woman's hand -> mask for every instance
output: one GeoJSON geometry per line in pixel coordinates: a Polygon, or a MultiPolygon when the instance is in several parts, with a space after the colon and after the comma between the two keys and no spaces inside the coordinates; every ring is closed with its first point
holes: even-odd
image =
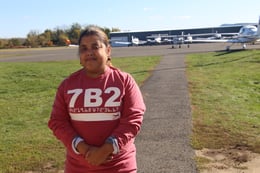
{"type": "Polygon", "coordinates": [[[108,143],[104,143],[101,147],[93,147],[91,146],[85,156],[85,158],[88,162],[89,164],[97,166],[112,160],[113,158],[112,151],[113,153],[113,148],[112,144],[108,143]]]}

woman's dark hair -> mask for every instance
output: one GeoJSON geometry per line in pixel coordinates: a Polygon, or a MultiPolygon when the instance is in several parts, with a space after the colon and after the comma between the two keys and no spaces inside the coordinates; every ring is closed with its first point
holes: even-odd
{"type": "Polygon", "coordinates": [[[90,36],[94,35],[98,37],[99,37],[100,41],[104,43],[107,47],[109,45],[109,41],[107,36],[106,34],[100,27],[94,26],[91,25],[91,26],[86,27],[85,30],[82,31],[79,38],[78,45],[80,45],[81,41],[84,36],[90,36]]]}

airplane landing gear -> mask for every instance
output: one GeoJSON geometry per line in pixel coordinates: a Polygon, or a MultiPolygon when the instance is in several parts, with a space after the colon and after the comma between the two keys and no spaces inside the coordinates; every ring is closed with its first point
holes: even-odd
{"type": "Polygon", "coordinates": [[[226,51],[230,51],[230,46],[227,46],[226,49],[226,51]]]}

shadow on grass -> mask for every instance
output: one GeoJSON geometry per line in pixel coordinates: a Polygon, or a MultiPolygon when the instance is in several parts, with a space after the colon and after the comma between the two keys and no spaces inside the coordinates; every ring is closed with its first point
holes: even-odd
{"type": "Polygon", "coordinates": [[[220,56],[229,54],[237,52],[246,51],[245,49],[233,49],[228,51],[226,50],[215,51],[218,53],[218,52],[220,53],[214,56],[220,56]]]}
{"type": "Polygon", "coordinates": [[[150,72],[162,71],[175,70],[183,70],[187,67],[174,67],[170,68],[161,68],[155,69],[148,71],[143,70],[145,71],[141,71],[131,72],[131,74],[136,74],[150,72]]]}
{"type": "MultiPolygon", "coordinates": [[[[201,67],[208,66],[217,65],[229,63],[239,61],[249,57],[250,55],[246,56],[236,58],[228,59],[221,61],[214,62],[202,64],[197,64],[193,66],[195,67],[201,67]]],[[[223,53],[221,53],[213,56],[221,56],[236,52],[245,51],[242,49],[236,49],[238,50],[226,51],[223,53]]],[[[224,52],[222,51],[217,51],[220,52],[224,52]]]]}

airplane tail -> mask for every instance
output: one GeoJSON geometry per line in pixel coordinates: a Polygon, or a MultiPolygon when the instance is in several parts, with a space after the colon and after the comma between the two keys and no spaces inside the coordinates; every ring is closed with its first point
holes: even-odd
{"type": "Polygon", "coordinates": [[[133,42],[134,38],[133,34],[131,37],[131,41],[133,42]]]}
{"type": "Polygon", "coordinates": [[[131,40],[132,44],[137,45],[139,44],[139,39],[136,37],[135,37],[132,35],[131,39],[133,40],[131,40]]]}
{"type": "Polygon", "coordinates": [[[260,15],[259,18],[257,29],[257,35],[260,36],[260,15]]]}

